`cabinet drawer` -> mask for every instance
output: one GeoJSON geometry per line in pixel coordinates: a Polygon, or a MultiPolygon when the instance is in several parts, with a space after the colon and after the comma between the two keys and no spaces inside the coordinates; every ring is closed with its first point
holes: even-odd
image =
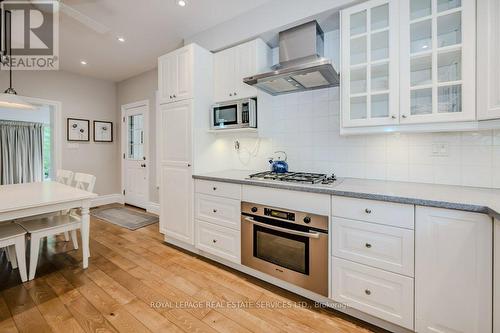
{"type": "Polygon", "coordinates": [[[240,237],[240,231],[234,230],[197,220],[197,228],[196,247],[201,250],[233,262],[240,264],[241,260],[240,237]]]}
{"type": "Polygon", "coordinates": [[[413,230],[386,226],[334,217],[332,220],[332,251],[334,256],[409,276],[414,276],[414,234],[413,230]]]}
{"type": "Polygon", "coordinates": [[[332,196],[332,212],[333,216],[382,224],[410,229],[414,229],[414,206],[412,205],[394,203],[371,200],[332,196]]]}
{"type": "Polygon", "coordinates": [[[241,212],[241,202],[238,200],[230,199],[198,193],[196,194],[195,215],[197,219],[233,229],[240,230],[240,226],[241,222],[240,218],[241,212]]]}
{"type": "Polygon", "coordinates": [[[237,184],[228,183],[211,181],[196,180],[195,187],[196,192],[206,194],[228,198],[232,199],[241,200],[241,185],[237,184]]]}
{"type": "Polygon", "coordinates": [[[413,301],[414,280],[410,278],[337,258],[333,258],[332,263],[332,296],[334,300],[366,313],[412,330],[413,328],[413,301]]]}

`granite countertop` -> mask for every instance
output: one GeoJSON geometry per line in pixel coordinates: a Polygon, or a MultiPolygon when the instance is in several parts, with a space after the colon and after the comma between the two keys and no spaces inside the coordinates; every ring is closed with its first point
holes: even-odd
{"type": "Polygon", "coordinates": [[[253,180],[247,179],[249,175],[257,172],[237,170],[228,170],[224,171],[195,175],[192,178],[203,180],[218,181],[232,183],[308,192],[350,197],[417,205],[460,210],[487,214],[500,220],[500,189],[494,189],[459,186],[429,184],[348,178],[341,178],[333,185],[319,185],[299,184],[282,182],[253,180]]]}

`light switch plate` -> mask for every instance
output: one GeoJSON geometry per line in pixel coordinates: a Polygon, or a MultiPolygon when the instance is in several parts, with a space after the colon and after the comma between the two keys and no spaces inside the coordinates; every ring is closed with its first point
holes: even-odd
{"type": "Polygon", "coordinates": [[[443,157],[449,156],[449,147],[448,143],[433,143],[432,146],[432,156],[436,156],[443,157]]]}

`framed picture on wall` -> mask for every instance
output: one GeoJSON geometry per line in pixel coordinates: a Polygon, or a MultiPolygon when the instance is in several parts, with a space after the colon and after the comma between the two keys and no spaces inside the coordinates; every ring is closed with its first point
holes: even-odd
{"type": "Polygon", "coordinates": [[[93,132],[94,142],[113,142],[113,124],[112,122],[104,121],[94,121],[93,123],[94,127],[93,128],[93,132]]]}
{"type": "Polygon", "coordinates": [[[67,141],[82,141],[86,142],[90,141],[90,137],[89,133],[90,127],[90,120],[79,119],[73,118],[67,118],[67,141]]]}

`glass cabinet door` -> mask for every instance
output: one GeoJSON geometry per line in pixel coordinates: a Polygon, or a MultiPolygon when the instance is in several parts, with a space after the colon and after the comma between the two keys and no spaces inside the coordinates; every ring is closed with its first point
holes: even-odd
{"type": "Polygon", "coordinates": [[[342,11],[342,81],[341,85],[342,93],[342,121],[344,127],[367,126],[390,124],[398,123],[398,88],[396,83],[398,74],[397,53],[398,38],[397,33],[397,0],[372,0],[342,11]]]}
{"type": "Polygon", "coordinates": [[[474,93],[475,86],[474,71],[475,28],[474,7],[474,0],[404,0],[401,9],[401,123],[415,123],[471,120],[475,120],[474,93]]]}

